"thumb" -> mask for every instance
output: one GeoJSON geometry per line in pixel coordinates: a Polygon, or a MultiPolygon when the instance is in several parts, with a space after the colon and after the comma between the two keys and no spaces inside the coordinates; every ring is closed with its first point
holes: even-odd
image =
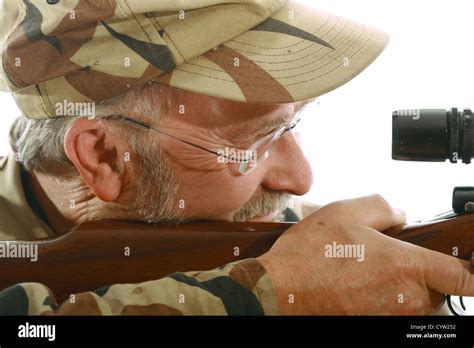
{"type": "Polygon", "coordinates": [[[425,265],[425,281],[428,287],[431,289],[441,293],[462,296],[474,296],[474,276],[473,269],[470,262],[437,252],[426,249],[423,250],[428,261],[425,265]]]}

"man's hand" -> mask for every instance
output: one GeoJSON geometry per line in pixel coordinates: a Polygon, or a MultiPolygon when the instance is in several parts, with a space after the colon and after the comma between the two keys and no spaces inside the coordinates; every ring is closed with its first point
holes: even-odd
{"type": "Polygon", "coordinates": [[[391,238],[379,232],[405,223],[405,213],[393,208],[380,196],[374,195],[355,199],[336,202],[325,206],[285,232],[268,252],[258,258],[267,270],[275,286],[282,314],[342,314],[403,314],[412,315],[433,313],[443,305],[445,293],[467,296],[474,296],[474,276],[471,272],[469,263],[459,259],[391,238]],[[363,255],[354,255],[355,250],[363,251],[363,255]]]}

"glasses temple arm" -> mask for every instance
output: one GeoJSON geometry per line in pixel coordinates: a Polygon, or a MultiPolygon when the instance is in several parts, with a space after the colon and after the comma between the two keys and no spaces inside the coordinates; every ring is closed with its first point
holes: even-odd
{"type": "Polygon", "coordinates": [[[152,130],[165,135],[173,138],[179,141],[194,147],[215,155],[223,157],[228,159],[235,160],[231,157],[223,155],[225,154],[220,154],[217,152],[206,148],[179,138],[163,131],[155,128],[151,126],[145,124],[139,121],[130,119],[122,115],[117,115],[115,116],[110,117],[113,118],[119,118],[133,124],[137,126],[139,126],[148,130],[152,130]]]}

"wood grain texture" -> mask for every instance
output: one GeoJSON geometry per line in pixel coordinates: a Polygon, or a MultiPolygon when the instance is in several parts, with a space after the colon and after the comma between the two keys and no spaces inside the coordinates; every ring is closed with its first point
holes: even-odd
{"type": "MultiPolygon", "coordinates": [[[[207,222],[176,225],[157,225],[133,222],[105,220],[85,223],[77,226],[65,235],[56,239],[30,242],[9,242],[38,244],[38,262],[32,262],[27,259],[0,259],[0,289],[22,282],[40,282],[51,288],[58,301],[64,301],[70,294],[90,290],[117,283],[134,283],[161,278],[175,272],[208,270],[233,261],[258,256],[268,251],[281,234],[294,224],[290,223],[245,223],[207,222]],[[239,247],[239,256],[234,256],[235,247],[239,247]],[[128,249],[131,255],[125,255],[128,249]]],[[[451,255],[455,246],[459,249],[459,257],[469,260],[474,249],[474,216],[467,215],[427,224],[393,228],[384,232],[389,236],[451,255]]]]}
{"type": "Polygon", "coordinates": [[[266,252],[281,234],[292,224],[284,223],[200,223],[176,225],[156,225],[143,223],[119,221],[96,221],[78,225],[65,235],[56,239],[31,242],[9,242],[38,244],[38,261],[32,262],[28,259],[0,259],[0,289],[22,282],[40,282],[51,288],[58,301],[66,299],[69,294],[90,290],[117,283],[134,283],[161,278],[174,272],[208,270],[233,261],[261,255],[266,252]],[[234,247],[239,247],[239,256],[234,256],[234,247]],[[130,256],[125,256],[127,248],[130,252],[130,256]]]}

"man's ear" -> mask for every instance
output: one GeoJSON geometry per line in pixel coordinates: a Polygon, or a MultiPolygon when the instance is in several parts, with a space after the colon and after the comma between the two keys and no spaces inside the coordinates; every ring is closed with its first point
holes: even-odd
{"type": "Polygon", "coordinates": [[[72,123],[64,138],[64,145],[65,153],[75,166],[85,182],[94,192],[97,197],[104,201],[115,201],[120,194],[122,187],[122,175],[118,172],[117,153],[117,137],[112,135],[104,126],[102,122],[81,118],[79,118],[72,123]]]}

